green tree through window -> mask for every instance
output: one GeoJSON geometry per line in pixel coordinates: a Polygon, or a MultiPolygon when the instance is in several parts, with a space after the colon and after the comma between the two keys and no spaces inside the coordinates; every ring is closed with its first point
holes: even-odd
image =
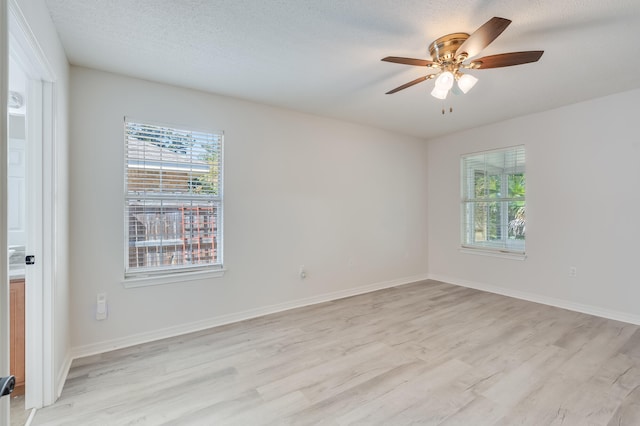
{"type": "Polygon", "coordinates": [[[462,184],[461,211],[462,245],[472,248],[496,249],[502,251],[524,252],[524,243],[526,230],[525,203],[526,186],[524,148],[516,147],[507,149],[467,155],[462,157],[462,184]]]}

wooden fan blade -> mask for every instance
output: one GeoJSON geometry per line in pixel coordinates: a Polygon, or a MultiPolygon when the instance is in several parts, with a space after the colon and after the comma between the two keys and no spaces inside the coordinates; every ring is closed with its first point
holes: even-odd
{"type": "Polygon", "coordinates": [[[545,51],[525,51],[523,52],[514,52],[487,56],[473,60],[470,64],[470,68],[475,69],[481,69],[505,67],[529,63],[538,61],[544,52],[545,51]]]}
{"type": "Polygon", "coordinates": [[[462,60],[476,56],[481,51],[497,38],[507,27],[512,21],[508,19],[497,17],[493,17],[474,32],[469,37],[465,42],[460,45],[456,51],[455,57],[457,58],[462,55],[465,55],[462,60]]]}
{"type": "Polygon", "coordinates": [[[436,75],[434,74],[429,74],[429,75],[421,77],[418,78],[412,81],[402,85],[388,92],[385,93],[387,94],[393,94],[399,91],[407,88],[427,80],[431,79],[436,75]]]}
{"type": "Polygon", "coordinates": [[[432,61],[426,60],[409,58],[388,56],[380,60],[383,61],[416,66],[437,66],[438,64],[432,61]]]}

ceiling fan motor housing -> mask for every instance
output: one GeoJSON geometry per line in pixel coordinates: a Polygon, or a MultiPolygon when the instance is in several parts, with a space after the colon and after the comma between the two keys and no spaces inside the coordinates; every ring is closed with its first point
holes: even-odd
{"type": "MultiPolygon", "coordinates": [[[[455,62],[455,54],[459,46],[469,38],[469,34],[465,33],[453,33],[441,37],[432,42],[429,46],[429,52],[431,57],[434,62],[438,62],[442,64],[447,63],[455,62]]],[[[458,58],[462,60],[466,59],[458,58]]]]}

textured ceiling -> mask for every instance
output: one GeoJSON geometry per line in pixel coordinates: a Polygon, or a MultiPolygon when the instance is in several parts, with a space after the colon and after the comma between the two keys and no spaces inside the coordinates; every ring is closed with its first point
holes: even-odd
{"type": "Polygon", "coordinates": [[[427,138],[640,87],[639,0],[275,0],[46,0],[71,64],[79,65],[337,118],[427,138]],[[380,58],[391,55],[428,59],[427,45],[437,37],[454,32],[472,32],[494,15],[511,19],[513,24],[480,55],[527,50],[546,50],[540,62],[513,67],[471,71],[480,80],[469,93],[440,101],[429,95],[434,81],[422,83],[390,96],[383,93],[427,73],[424,68],[381,62],[380,58]],[[453,106],[454,112],[441,115],[441,108],[453,106]]]}

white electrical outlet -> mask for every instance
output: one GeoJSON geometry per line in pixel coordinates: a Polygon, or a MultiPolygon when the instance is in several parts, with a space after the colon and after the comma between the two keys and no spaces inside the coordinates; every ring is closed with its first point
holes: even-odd
{"type": "Polygon", "coordinates": [[[569,268],[569,273],[568,271],[569,277],[576,277],[577,273],[577,268],[574,266],[573,266],[569,268]]]}
{"type": "Polygon", "coordinates": [[[98,295],[97,293],[96,306],[96,320],[106,320],[107,318],[108,313],[107,306],[106,293],[99,293],[98,295]]]}
{"type": "Polygon", "coordinates": [[[305,279],[307,275],[304,265],[300,265],[299,270],[299,275],[300,279],[305,279]]]}

